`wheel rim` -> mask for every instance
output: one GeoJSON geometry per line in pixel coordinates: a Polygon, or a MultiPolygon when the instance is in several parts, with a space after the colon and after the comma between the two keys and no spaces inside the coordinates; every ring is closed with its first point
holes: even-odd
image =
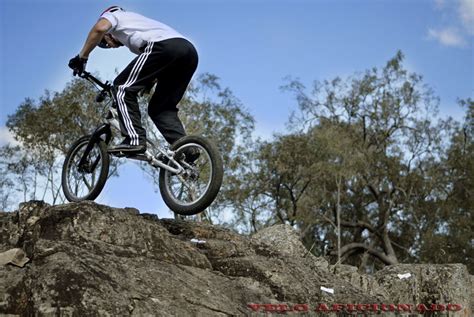
{"type": "Polygon", "coordinates": [[[69,161],[68,162],[66,171],[67,189],[73,200],[83,200],[92,192],[97,185],[103,168],[103,158],[98,143],[95,143],[87,158],[87,161],[92,168],[85,171],[79,169],[79,163],[84,153],[89,141],[85,140],[84,142],[79,144],[74,150],[69,161]]]}
{"type": "Polygon", "coordinates": [[[211,159],[207,151],[201,145],[194,143],[189,143],[178,148],[175,152],[179,153],[188,148],[193,148],[199,152],[199,157],[193,164],[192,168],[185,167],[185,173],[181,175],[176,175],[166,170],[164,180],[166,185],[165,187],[172,200],[176,203],[183,206],[189,206],[194,204],[201,199],[206,194],[210,187],[214,171],[211,159]]]}

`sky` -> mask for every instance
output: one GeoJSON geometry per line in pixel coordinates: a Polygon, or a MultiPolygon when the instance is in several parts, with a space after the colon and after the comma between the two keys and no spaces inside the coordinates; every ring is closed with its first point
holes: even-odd
{"type": "MultiPolygon", "coordinates": [[[[96,1],[88,0],[0,0],[0,145],[11,142],[12,138],[5,126],[6,120],[26,97],[37,98],[47,90],[60,91],[73,76],[67,65],[69,59],[78,54],[89,30],[104,9],[112,5],[119,5],[129,11],[134,11],[168,24],[190,39],[195,45],[199,54],[199,66],[196,74],[207,72],[220,76],[222,86],[230,88],[256,120],[256,136],[270,138],[273,133],[283,132],[290,113],[298,108],[291,94],[280,90],[287,76],[298,78],[308,87],[316,80],[330,79],[339,76],[347,76],[376,66],[381,68],[400,49],[405,55],[405,65],[409,70],[423,75],[424,81],[440,98],[440,116],[461,119],[465,111],[457,105],[457,98],[474,98],[474,54],[473,50],[474,28],[474,0],[211,0],[96,1]]],[[[128,163],[120,169],[120,177],[108,181],[102,195],[95,201],[118,207],[134,207],[144,212],[157,213],[161,218],[171,216],[152,184],[134,163],[128,163]]],[[[122,70],[135,56],[125,48],[113,50],[97,49],[90,54],[87,70],[99,72],[103,78],[113,79],[116,69],[122,70]]]]}

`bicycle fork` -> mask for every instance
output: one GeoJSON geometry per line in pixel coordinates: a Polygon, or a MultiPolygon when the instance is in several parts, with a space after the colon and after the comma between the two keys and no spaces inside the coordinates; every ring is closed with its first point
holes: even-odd
{"type": "Polygon", "coordinates": [[[93,148],[96,143],[103,141],[108,144],[112,137],[112,132],[110,126],[110,124],[104,123],[97,128],[92,134],[89,140],[85,150],[80,160],[78,168],[89,172],[93,171],[99,162],[101,157],[97,157],[93,163],[88,167],[88,157],[90,152],[93,148]],[[102,138],[103,135],[106,138],[102,138]]]}

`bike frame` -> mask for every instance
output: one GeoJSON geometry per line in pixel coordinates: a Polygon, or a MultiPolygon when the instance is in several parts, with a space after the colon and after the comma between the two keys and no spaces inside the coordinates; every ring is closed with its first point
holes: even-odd
{"type": "MultiPolygon", "coordinates": [[[[112,128],[121,132],[117,109],[116,108],[117,102],[115,93],[113,91],[113,86],[107,82],[103,83],[88,72],[85,71],[79,76],[101,87],[102,89],[96,99],[97,103],[102,101],[107,94],[112,100],[112,105],[109,110],[109,115],[105,118],[105,122],[95,129],[90,138],[83,155],[79,163],[79,168],[82,168],[88,165],[87,158],[95,143],[103,141],[108,145],[111,140],[113,135],[112,128]]],[[[126,156],[122,156],[127,158],[147,162],[153,166],[165,169],[178,175],[182,173],[184,169],[174,158],[175,152],[168,149],[164,149],[147,140],[146,142],[153,148],[157,149],[161,153],[155,157],[148,149],[145,153],[126,156]],[[166,158],[169,163],[164,163],[162,158],[166,158]]],[[[99,162],[99,158],[88,168],[94,169],[99,162]]]]}

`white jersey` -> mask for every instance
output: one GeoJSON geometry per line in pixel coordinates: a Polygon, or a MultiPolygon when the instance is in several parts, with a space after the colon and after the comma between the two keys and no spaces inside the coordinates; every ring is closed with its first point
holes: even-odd
{"type": "Polygon", "coordinates": [[[112,12],[106,12],[101,15],[101,18],[107,19],[112,25],[111,29],[107,32],[124,45],[129,48],[131,52],[138,54],[142,53],[140,50],[148,41],[157,42],[173,38],[186,38],[169,26],[165,24],[152,19],[148,18],[136,13],[120,10],[112,12]]]}

